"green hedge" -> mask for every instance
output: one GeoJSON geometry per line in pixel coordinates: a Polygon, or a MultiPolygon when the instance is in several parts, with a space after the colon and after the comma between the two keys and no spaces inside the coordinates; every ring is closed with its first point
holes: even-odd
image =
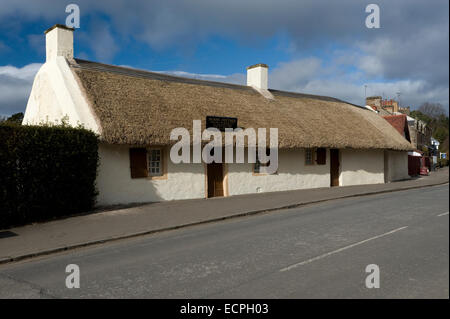
{"type": "Polygon", "coordinates": [[[98,140],[96,134],[81,128],[73,128],[62,126],[26,126],[3,124],[0,128],[0,229],[8,227],[70,215],[89,210],[94,206],[97,193],[95,184],[98,162],[98,140]]]}

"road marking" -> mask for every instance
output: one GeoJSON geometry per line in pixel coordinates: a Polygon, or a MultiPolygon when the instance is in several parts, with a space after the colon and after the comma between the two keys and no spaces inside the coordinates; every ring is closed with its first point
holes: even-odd
{"type": "Polygon", "coordinates": [[[449,214],[449,212],[447,212],[443,213],[436,216],[439,217],[444,216],[449,214]]]}
{"type": "Polygon", "coordinates": [[[310,263],[324,258],[329,256],[343,251],[354,247],[368,242],[385,236],[389,235],[407,228],[409,226],[404,226],[385,233],[380,235],[375,236],[364,240],[344,247],[338,249],[318,256],[298,263],[289,266],[280,270],[280,272],[284,272],[310,263]]]}

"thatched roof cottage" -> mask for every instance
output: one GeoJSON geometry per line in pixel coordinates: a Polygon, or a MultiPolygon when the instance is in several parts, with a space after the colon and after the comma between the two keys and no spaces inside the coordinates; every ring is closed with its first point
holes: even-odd
{"type": "Polygon", "coordinates": [[[99,204],[109,204],[195,198],[322,187],[378,183],[389,181],[384,167],[396,167],[396,179],[407,178],[407,151],[411,150],[411,145],[386,120],[367,109],[333,98],[273,90],[267,87],[267,65],[259,64],[248,68],[248,86],[191,79],[86,61],[73,58],[73,30],[57,24],[46,31],[46,62],[36,75],[24,118],[24,124],[60,121],[63,117],[72,125],[82,125],[100,135],[100,167],[97,183],[99,191],[99,204]],[[278,128],[279,153],[278,170],[273,174],[262,174],[258,165],[249,163],[175,164],[169,159],[170,135],[172,129],[178,127],[192,129],[193,120],[201,120],[204,129],[207,116],[235,118],[241,128],[278,128]]]}

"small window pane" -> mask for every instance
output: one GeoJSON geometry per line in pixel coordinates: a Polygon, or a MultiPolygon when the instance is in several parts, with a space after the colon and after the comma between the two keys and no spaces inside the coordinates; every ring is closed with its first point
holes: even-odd
{"type": "Polygon", "coordinates": [[[161,160],[162,162],[162,154],[160,149],[153,149],[148,153],[150,154],[149,159],[150,176],[161,176],[162,174],[162,168],[161,170],[162,165],[161,160]]]}
{"type": "Polygon", "coordinates": [[[313,163],[313,150],[311,149],[306,149],[305,152],[305,164],[308,165],[312,165],[313,163]]]}

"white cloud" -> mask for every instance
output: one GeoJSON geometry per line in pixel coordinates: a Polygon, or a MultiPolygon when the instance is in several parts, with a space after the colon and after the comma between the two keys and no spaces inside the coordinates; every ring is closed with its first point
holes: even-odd
{"type": "Polygon", "coordinates": [[[393,37],[381,36],[376,38],[372,41],[361,41],[355,44],[355,49],[361,51],[361,57],[357,63],[360,68],[370,76],[374,75],[388,79],[396,79],[400,78],[419,79],[425,80],[431,84],[438,85],[448,86],[449,51],[448,50],[449,38],[448,23],[437,26],[425,26],[413,33],[407,34],[401,37],[393,37]]]}
{"type": "MultiPolygon", "coordinates": [[[[94,53],[97,60],[108,62],[121,50],[127,50],[129,42],[136,41],[147,44],[154,49],[179,49],[185,47],[193,48],[210,36],[221,36],[251,47],[255,41],[267,39],[283,31],[291,41],[289,53],[295,60],[276,66],[271,72],[271,83],[283,89],[310,89],[319,90],[319,85],[314,86],[315,81],[332,84],[327,95],[333,95],[333,88],[338,87],[349,93],[357,88],[344,89],[352,84],[359,86],[364,82],[383,81],[399,87],[403,83],[404,97],[420,83],[422,90],[413,103],[418,103],[423,99],[442,100],[448,106],[449,66],[448,1],[436,0],[379,0],[381,19],[381,29],[367,29],[364,25],[366,3],[351,0],[329,1],[303,0],[279,0],[275,6],[273,0],[233,0],[223,1],[197,0],[194,5],[191,0],[151,1],[125,0],[106,1],[77,0],[82,15],[82,28],[78,33],[94,53]],[[326,47],[330,44],[345,49],[336,57],[326,53],[326,47]],[[299,56],[304,57],[312,48],[319,58],[314,62],[295,58],[299,56]],[[83,21],[98,21],[86,30],[83,21]],[[344,64],[357,69],[350,73],[344,68],[344,64]],[[432,98],[431,93],[438,94],[432,98]]],[[[42,19],[50,24],[63,21],[67,15],[64,10],[66,3],[49,0],[0,0],[0,28],[4,21],[20,23],[42,19]]],[[[243,75],[226,78],[222,81],[242,81],[243,75]]],[[[32,43],[37,41],[31,37],[32,43]]]]}
{"type": "Polygon", "coordinates": [[[12,66],[0,66],[0,115],[10,115],[14,113],[25,111],[26,105],[31,89],[34,77],[42,64],[32,63],[21,68],[17,68],[12,66]]]}
{"type": "Polygon", "coordinates": [[[357,62],[358,67],[363,71],[369,76],[371,77],[375,77],[383,75],[385,72],[383,63],[380,60],[377,56],[361,56],[357,62]]]}
{"type": "Polygon", "coordinates": [[[212,74],[203,74],[193,73],[182,71],[154,71],[156,72],[173,75],[176,76],[194,78],[201,78],[216,79],[219,81],[223,80],[227,78],[228,77],[224,75],[212,74]]]}
{"type": "MultiPolygon", "coordinates": [[[[364,105],[364,84],[361,84],[361,75],[359,71],[347,72],[342,71],[347,65],[346,61],[338,56],[331,65],[323,63],[320,59],[313,57],[284,62],[271,69],[269,74],[270,88],[296,92],[329,96],[360,105],[364,105]]],[[[396,98],[396,93],[401,91],[401,99],[402,105],[416,107],[426,101],[442,103],[448,109],[449,88],[434,88],[424,80],[397,80],[399,81],[376,82],[367,82],[367,95],[381,95],[387,98],[396,98]]],[[[8,115],[25,110],[26,104],[35,74],[42,64],[34,63],[20,68],[9,66],[0,66],[0,115],[8,115]]],[[[229,75],[211,74],[200,74],[181,71],[154,71],[167,74],[204,80],[224,82],[245,85],[246,81],[246,74],[238,73],[229,75]]]]}
{"type": "Polygon", "coordinates": [[[153,71],[157,72],[177,76],[209,81],[215,81],[228,83],[244,85],[246,81],[246,75],[238,73],[229,75],[207,74],[203,74],[193,73],[182,71],[153,71]]]}
{"type": "Polygon", "coordinates": [[[79,34],[78,39],[82,42],[87,43],[94,53],[96,59],[106,63],[111,62],[114,57],[119,50],[119,46],[117,45],[114,37],[111,32],[110,25],[101,21],[96,21],[90,28],[87,32],[83,32],[79,34]]]}
{"type": "MultiPolygon", "coordinates": [[[[361,105],[365,104],[365,93],[364,84],[367,84],[367,96],[374,95],[379,95],[385,98],[397,98],[397,92],[401,92],[400,98],[402,106],[410,106],[414,109],[426,101],[440,103],[448,109],[449,88],[435,88],[425,81],[420,79],[415,80],[373,81],[361,82],[368,77],[360,70],[348,71],[349,61],[344,57],[349,56],[344,52],[336,52],[336,58],[329,64],[315,57],[304,58],[280,63],[269,71],[270,88],[288,91],[334,97],[354,104],[361,105]]],[[[246,85],[246,75],[239,73],[231,75],[199,74],[180,71],[158,71],[162,73],[205,80],[225,82],[246,85]]],[[[364,59],[365,56],[357,55],[358,59],[364,59]]]]}
{"type": "Polygon", "coordinates": [[[311,57],[309,58],[296,60],[288,62],[283,62],[274,68],[269,77],[270,85],[275,87],[282,88],[285,90],[295,90],[298,86],[302,86],[309,82],[310,80],[321,76],[324,70],[321,66],[321,60],[317,58],[311,57]]]}
{"type": "Polygon", "coordinates": [[[303,62],[310,61],[310,59],[305,59],[302,61],[295,61],[283,64],[281,69],[274,69],[270,75],[272,86],[284,90],[290,90],[303,93],[331,96],[356,104],[361,105],[365,104],[365,96],[364,84],[367,84],[367,95],[378,95],[388,98],[397,98],[397,92],[401,92],[400,99],[402,105],[415,108],[425,102],[437,102],[442,104],[448,109],[449,88],[436,87],[425,80],[421,79],[410,80],[372,81],[369,80],[364,83],[363,79],[369,79],[360,70],[348,71],[345,64],[339,64],[340,59],[336,59],[332,65],[325,65],[322,61],[319,68],[317,60],[313,63],[315,72],[307,79],[297,76],[289,76],[289,74],[302,74],[305,69],[303,62]],[[280,73],[287,75],[284,77],[280,76],[280,73]],[[289,72],[279,72],[284,70],[289,70],[289,72]]]}
{"type": "Polygon", "coordinates": [[[14,79],[27,80],[33,80],[35,75],[39,69],[42,65],[43,64],[37,63],[33,63],[20,68],[8,65],[6,66],[0,66],[0,76],[6,76],[10,77],[14,79]]]}

